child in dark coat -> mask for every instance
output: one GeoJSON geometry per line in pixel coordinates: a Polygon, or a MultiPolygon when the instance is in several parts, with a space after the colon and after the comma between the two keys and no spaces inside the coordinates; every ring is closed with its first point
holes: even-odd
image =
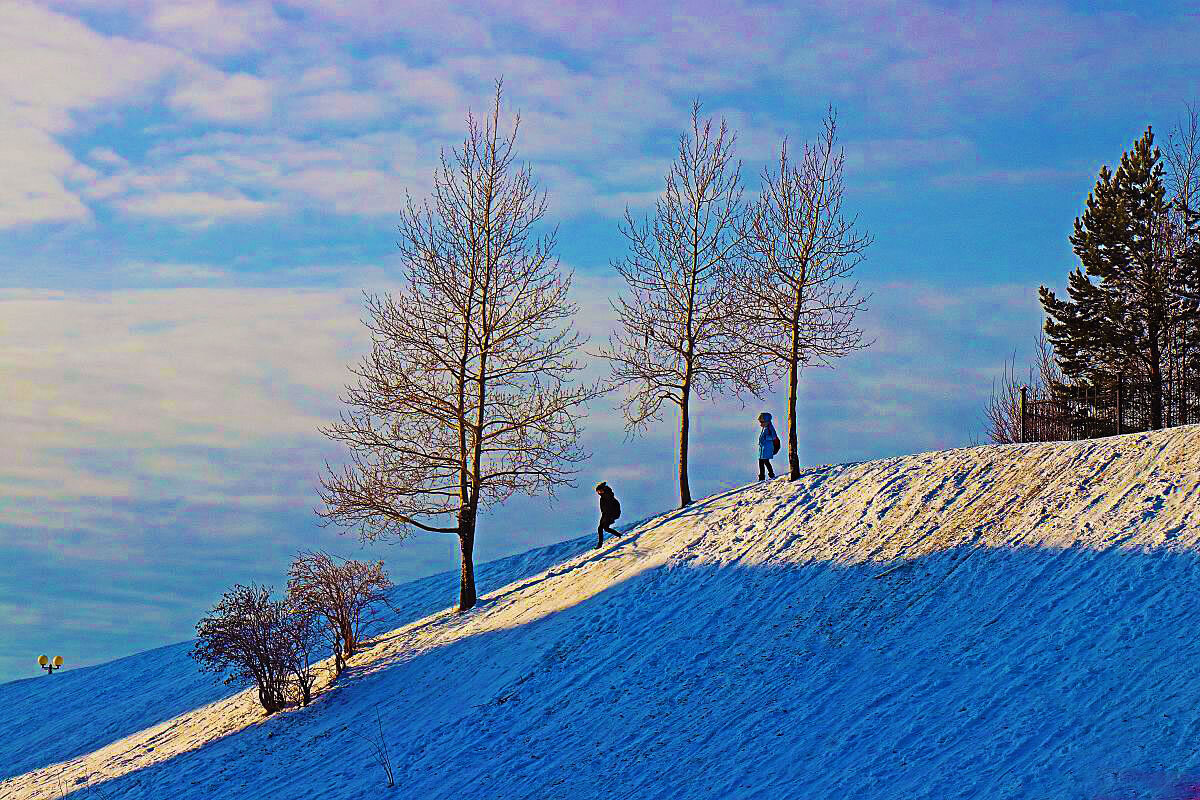
{"type": "Polygon", "coordinates": [[[620,504],[610,487],[604,481],[596,485],[596,491],[599,496],[599,503],[601,515],[597,531],[598,533],[597,547],[603,546],[603,533],[607,532],[614,535],[620,535],[620,531],[614,530],[611,526],[620,516],[621,511],[620,504]]]}

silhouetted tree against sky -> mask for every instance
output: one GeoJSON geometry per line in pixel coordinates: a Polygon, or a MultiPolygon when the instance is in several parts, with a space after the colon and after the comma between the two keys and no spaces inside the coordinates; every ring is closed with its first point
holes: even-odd
{"type": "Polygon", "coordinates": [[[699,102],[692,107],[691,130],[680,137],[677,157],[667,173],[665,187],[652,214],[638,223],[628,210],[620,229],[629,244],[629,254],[613,264],[627,284],[628,293],[614,301],[619,327],[599,354],[610,361],[614,384],[627,389],[622,404],[627,430],[642,430],[650,421],[660,419],[664,404],[679,410],[678,473],[681,507],[692,503],[688,472],[688,449],[692,398],[708,399],[728,387],[760,395],[769,379],[762,357],[738,334],[737,295],[732,278],[744,236],[740,164],[733,159],[734,136],[723,119],[715,129],[711,119],[701,121],[699,102]]]}
{"type": "Polygon", "coordinates": [[[289,601],[295,608],[304,609],[317,617],[334,655],[336,673],[340,674],[347,660],[356,653],[366,626],[376,619],[376,613],[387,607],[386,591],[393,586],[381,561],[369,562],[336,558],[326,553],[305,551],[297,554],[289,568],[287,589],[289,601]]]}
{"type": "Polygon", "coordinates": [[[748,218],[745,246],[748,258],[737,285],[745,300],[737,304],[737,315],[744,322],[739,328],[752,339],[747,345],[761,348],[773,366],[788,377],[787,413],[789,474],[792,481],[800,476],[797,434],[797,399],[799,375],[806,366],[828,366],[835,359],[867,346],[854,320],[868,299],[850,279],[872,239],[858,227],[857,219],[843,214],[844,183],[843,178],[844,154],[836,140],[836,116],[831,108],[824,121],[824,130],[818,141],[805,144],[799,162],[790,160],[786,139],[781,146],[777,168],[763,170],[761,191],[748,218]]]}
{"type": "Polygon", "coordinates": [[[550,493],[570,479],[584,455],[579,445],[581,405],[599,393],[598,385],[571,385],[580,338],[570,323],[576,307],[567,300],[571,277],[559,270],[553,231],[537,234],[546,210],[546,195],[537,189],[529,167],[515,162],[514,149],[520,121],[518,115],[506,134],[500,131],[501,86],[498,82],[493,109],[483,121],[468,115],[468,133],[461,146],[442,156],[430,200],[421,206],[410,200],[402,214],[399,246],[403,257],[405,285],[396,292],[367,296],[367,309],[373,349],[353,371],[357,378],[344,398],[348,408],[324,433],[348,446],[352,463],[340,470],[329,468],[322,482],[323,518],[357,528],[364,539],[403,538],[418,530],[457,535],[461,552],[460,611],[476,604],[473,552],[479,510],[519,493],[550,493]]]}

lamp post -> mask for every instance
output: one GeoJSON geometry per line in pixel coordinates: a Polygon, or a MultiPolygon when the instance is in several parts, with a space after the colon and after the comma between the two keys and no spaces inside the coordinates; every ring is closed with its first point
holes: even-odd
{"type": "Polygon", "coordinates": [[[38,657],[37,662],[45,671],[46,669],[48,675],[53,673],[54,670],[61,668],[63,664],[63,660],[62,656],[55,656],[52,660],[43,654],[38,657]]]}

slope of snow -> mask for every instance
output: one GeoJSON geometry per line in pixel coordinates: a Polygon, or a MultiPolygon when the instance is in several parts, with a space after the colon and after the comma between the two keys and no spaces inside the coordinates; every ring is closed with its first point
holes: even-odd
{"type": "MultiPolygon", "coordinates": [[[[192,641],[157,648],[104,664],[0,684],[0,781],[36,768],[70,759],[196,708],[237,694],[241,687],[227,687],[209,674],[201,673],[189,655],[192,641]]],[[[458,572],[452,571],[419,579],[392,589],[389,599],[398,614],[377,621],[376,634],[444,609],[448,598],[458,597],[458,572]]],[[[595,541],[589,535],[583,539],[559,543],[475,566],[479,592],[485,592],[541,571],[584,548],[583,541],[595,541]]]]}
{"type": "MultiPolygon", "coordinates": [[[[877,798],[1187,798],[1200,786],[1200,640],[1196,628],[1200,565],[1200,428],[1192,427],[1087,442],[981,447],[807,470],[799,482],[772,481],[727,492],[647,521],[597,551],[581,539],[491,566],[480,607],[465,615],[438,609],[456,594],[452,577],[438,576],[396,590],[411,614],[356,658],[351,669],[308,708],[264,718],[248,691],[181,712],[170,682],[147,675],[136,685],[114,664],[92,669],[93,683],[112,682],[111,701],[55,698],[58,676],[0,686],[0,708],[20,693],[29,716],[56,714],[64,738],[86,730],[86,742],[54,752],[64,762],[35,767],[27,745],[13,743],[20,723],[0,732],[0,797],[265,798],[388,796],[411,798],[691,798],[728,797],[877,798]],[[368,744],[378,713],[396,771],[396,787],[388,790],[368,744]],[[152,698],[135,721],[124,713],[137,694],[152,698]]],[[[185,646],[154,651],[161,661],[186,658],[185,646]]]]}

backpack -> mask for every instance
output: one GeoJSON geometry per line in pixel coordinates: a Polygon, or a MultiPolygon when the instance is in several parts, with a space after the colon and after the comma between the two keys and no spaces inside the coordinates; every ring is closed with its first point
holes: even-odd
{"type": "Polygon", "coordinates": [[[778,453],[781,447],[781,442],[777,435],[773,440],[773,449],[772,456],[778,453]]]}
{"type": "Polygon", "coordinates": [[[614,519],[619,519],[621,515],[621,509],[620,504],[618,499],[613,496],[613,501],[615,516],[614,514],[614,519]]]}

